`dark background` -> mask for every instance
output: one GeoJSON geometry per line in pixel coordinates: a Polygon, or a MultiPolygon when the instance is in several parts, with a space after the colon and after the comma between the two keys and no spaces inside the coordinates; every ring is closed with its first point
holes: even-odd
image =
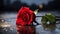
{"type": "MultiPolygon", "coordinates": [[[[39,8],[38,5],[36,5],[35,3],[32,3],[31,5],[28,5],[27,3],[24,2],[24,3],[19,0],[16,0],[14,1],[14,0],[11,1],[11,0],[0,0],[0,10],[2,12],[2,11],[10,11],[11,12],[11,11],[18,11],[22,6],[30,7],[31,10],[35,10],[35,9],[39,8]],[[12,1],[13,1],[13,2],[12,1]]],[[[59,10],[60,11],[60,0],[53,0],[53,1],[48,1],[47,4],[44,4],[44,3],[39,3],[43,5],[44,8],[42,9],[43,10],[45,11],[45,10],[53,10],[54,11],[54,10],[59,10]]],[[[47,0],[43,0],[43,1],[47,1],[47,0]]],[[[36,3],[38,3],[38,1],[36,3]]],[[[27,0],[26,1],[27,1],[27,0]]],[[[39,0],[40,1],[40,0],[39,0]]]]}

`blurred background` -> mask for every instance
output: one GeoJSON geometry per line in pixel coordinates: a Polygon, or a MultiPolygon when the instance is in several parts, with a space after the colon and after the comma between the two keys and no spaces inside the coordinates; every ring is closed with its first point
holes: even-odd
{"type": "Polygon", "coordinates": [[[22,6],[26,6],[31,8],[33,10],[37,9],[38,7],[39,9],[39,5],[42,5],[43,7],[42,11],[43,10],[60,10],[60,0],[0,0],[0,11],[18,11],[22,6]]]}
{"type": "MultiPolygon", "coordinates": [[[[1,25],[4,24],[5,25],[4,23],[8,23],[10,26],[8,26],[8,28],[6,29],[5,27],[7,27],[6,25],[3,29],[0,28],[0,32],[1,34],[17,34],[17,32],[15,26],[17,25],[15,23],[18,11],[23,6],[29,7],[30,9],[33,10],[33,11],[37,9],[40,9],[38,10],[38,14],[36,14],[36,16],[44,16],[46,13],[53,13],[55,16],[58,16],[56,18],[58,19],[58,21],[56,21],[60,23],[60,0],[0,0],[0,24],[2,20],[3,23],[1,25]],[[12,28],[11,30],[10,28],[12,28]],[[12,24],[14,24],[12,25],[12,24]],[[12,26],[10,27],[10,26],[12,26]],[[4,32],[6,32],[4,33],[4,32]],[[13,27],[13,28],[12,27],[13,27]],[[5,31],[4,30],[5,30],[5,31]],[[8,33],[7,33],[8,32],[8,33]]],[[[38,34],[60,34],[60,28],[59,27],[60,27],[60,24],[56,25],[58,28],[55,29],[54,31],[45,31],[45,30],[43,30],[43,27],[41,25],[36,26],[36,31],[38,34]]],[[[37,17],[36,20],[38,23],[41,24],[41,17],[37,17]]],[[[3,26],[2,26],[3,27],[3,26]]]]}

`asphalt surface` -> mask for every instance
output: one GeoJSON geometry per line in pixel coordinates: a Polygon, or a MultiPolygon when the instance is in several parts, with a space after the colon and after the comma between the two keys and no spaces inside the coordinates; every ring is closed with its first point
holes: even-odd
{"type": "MultiPolygon", "coordinates": [[[[16,27],[16,23],[15,25],[16,22],[15,22],[17,14],[18,13],[2,13],[0,16],[1,16],[5,19],[8,24],[9,22],[11,26],[12,26],[14,27],[8,27],[4,30],[5,29],[0,29],[0,34],[17,34],[17,31],[15,27],[16,27]],[[13,25],[11,25],[12,23],[13,25]],[[12,28],[12,29],[11,29],[9,28],[12,28]]],[[[36,30],[36,34],[60,34],[60,24],[56,24],[56,27],[52,25],[54,28],[55,29],[49,28],[45,28],[41,25],[37,25],[35,28],[36,30]]],[[[35,16],[43,16],[47,13],[52,13],[57,16],[60,16],[60,12],[55,11],[45,12],[42,11],[38,12],[39,13],[35,16]]],[[[41,24],[41,19],[43,18],[39,17],[36,17],[36,21],[40,24],[41,24]]],[[[59,23],[60,21],[56,21],[59,23]]],[[[36,23],[33,24],[36,25],[36,23]]],[[[58,17],[58,19],[59,19],[59,18],[58,17]]]]}

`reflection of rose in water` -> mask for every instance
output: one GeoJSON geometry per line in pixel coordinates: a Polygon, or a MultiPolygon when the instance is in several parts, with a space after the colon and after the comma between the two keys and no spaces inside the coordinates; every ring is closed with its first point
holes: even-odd
{"type": "Polygon", "coordinates": [[[55,30],[56,26],[55,24],[51,24],[49,25],[43,25],[44,30],[51,31],[55,30]]]}
{"type": "Polygon", "coordinates": [[[16,22],[16,27],[19,34],[35,34],[34,31],[35,28],[31,26],[25,26],[27,25],[31,25],[31,24],[35,19],[35,14],[33,13],[34,12],[29,9],[30,8],[25,7],[23,7],[19,10],[16,22]]]}
{"type": "Polygon", "coordinates": [[[18,34],[35,34],[35,32],[34,28],[35,30],[34,26],[16,26],[16,28],[18,32],[18,34]]]}

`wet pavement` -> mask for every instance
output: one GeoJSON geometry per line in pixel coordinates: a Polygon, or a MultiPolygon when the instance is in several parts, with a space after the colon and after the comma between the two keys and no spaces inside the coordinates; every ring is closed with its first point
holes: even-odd
{"type": "MultiPolygon", "coordinates": [[[[4,13],[0,15],[1,16],[3,17],[7,24],[8,22],[8,24],[12,26],[10,27],[8,27],[0,28],[0,34],[17,34],[16,25],[15,23],[17,22],[15,22],[16,20],[17,13],[4,13]]],[[[55,28],[45,27],[43,25],[39,25],[35,26],[36,34],[60,34],[60,24],[55,24],[57,25],[50,25],[55,28]]],[[[54,13],[54,11],[48,12],[44,12],[40,11],[36,16],[43,16],[47,13],[52,13],[57,16],[60,16],[60,12],[55,11],[54,13]]],[[[40,24],[41,24],[41,19],[43,18],[39,17],[36,17],[36,21],[40,24]]],[[[60,21],[56,21],[59,23],[60,21]]],[[[33,23],[33,24],[37,25],[34,23],[33,23]]]]}

